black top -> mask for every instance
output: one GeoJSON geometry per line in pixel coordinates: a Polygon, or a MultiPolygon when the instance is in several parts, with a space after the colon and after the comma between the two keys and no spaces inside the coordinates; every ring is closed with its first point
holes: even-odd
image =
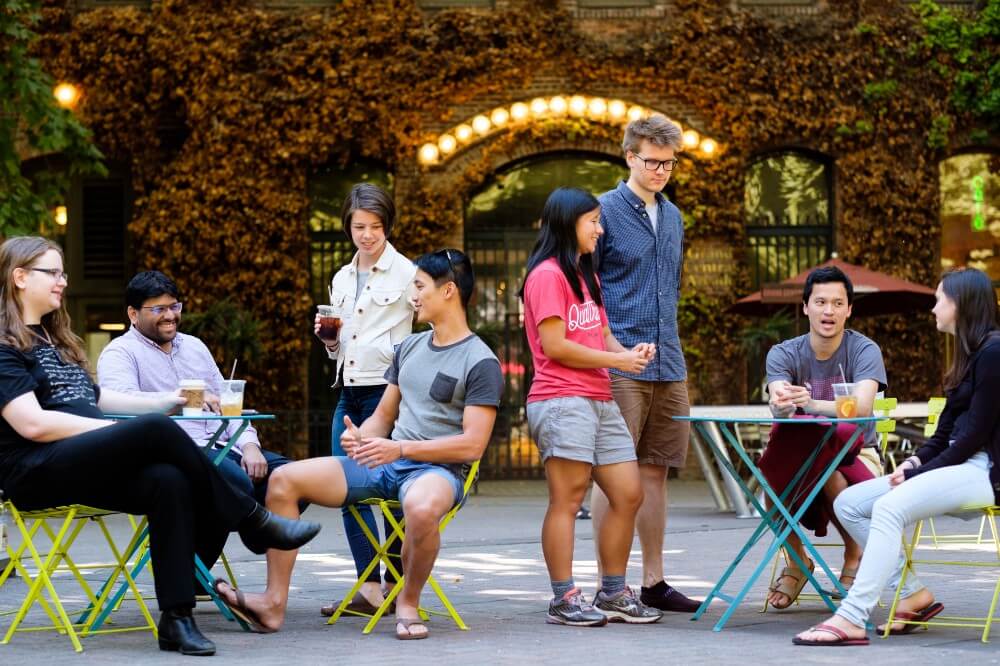
{"type": "MultiPolygon", "coordinates": [[[[75,363],[64,361],[55,348],[40,340],[28,353],[6,345],[0,345],[0,410],[11,401],[29,392],[34,392],[42,409],[58,411],[91,418],[104,418],[98,406],[99,390],[86,370],[75,363]]],[[[0,419],[0,482],[6,474],[8,465],[20,449],[39,445],[24,438],[4,419],[0,419]]]]}
{"type": "Polygon", "coordinates": [[[997,408],[997,398],[1000,394],[1000,336],[993,336],[973,356],[962,382],[946,395],[947,401],[932,438],[915,453],[922,463],[918,469],[905,469],[904,474],[907,479],[926,471],[963,463],[981,450],[986,450],[991,461],[990,480],[996,502],[1000,504],[1000,424],[1000,412],[997,408]]]}

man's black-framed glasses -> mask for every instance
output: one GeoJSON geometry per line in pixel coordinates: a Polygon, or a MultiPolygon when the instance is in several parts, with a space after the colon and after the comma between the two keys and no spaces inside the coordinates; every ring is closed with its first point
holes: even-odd
{"type": "Polygon", "coordinates": [[[149,310],[153,315],[158,316],[162,315],[168,310],[175,314],[179,314],[182,312],[183,302],[176,302],[169,305],[141,306],[140,309],[149,310]]]}
{"type": "Polygon", "coordinates": [[[653,171],[657,171],[662,166],[666,172],[671,172],[679,162],[675,157],[667,160],[658,160],[645,158],[636,153],[633,153],[634,156],[642,161],[646,170],[653,171]]]}

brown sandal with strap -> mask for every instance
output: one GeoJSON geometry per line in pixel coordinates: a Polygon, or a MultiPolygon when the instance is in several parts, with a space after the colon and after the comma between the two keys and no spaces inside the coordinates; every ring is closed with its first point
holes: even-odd
{"type": "MultiPolygon", "coordinates": [[[[795,602],[807,582],[808,578],[804,572],[796,566],[789,566],[782,569],[781,573],[769,589],[770,593],[778,593],[783,595],[789,599],[788,604],[780,605],[769,601],[770,605],[779,610],[787,609],[795,602]],[[790,579],[795,583],[788,585],[782,582],[785,578],[790,579]]],[[[810,562],[810,574],[814,571],[815,567],[814,563],[810,562]]]]}
{"type": "Polygon", "coordinates": [[[426,639],[429,634],[426,625],[423,620],[419,618],[396,618],[397,627],[396,630],[396,637],[400,640],[415,640],[426,639]],[[424,632],[415,634],[410,631],[411,627],[422,627],[426,630],[424,632]]]}

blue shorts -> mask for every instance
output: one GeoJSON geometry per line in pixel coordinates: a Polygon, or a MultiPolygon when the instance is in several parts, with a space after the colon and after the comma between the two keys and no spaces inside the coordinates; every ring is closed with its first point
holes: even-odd
{"type": "Polygon", "coordinates": [[[436,474],[447,480],[453,488],[455,505],[463,499],[463,484],[452,471],[441,465],[404,459],[400,459],[388,465],[382,465],[372,469],[359,464],[349,457],[338,456],[337,459],[343,468],[347,484],[347,494],[344,505],[356,504],[360,501],[373,498],[402,501],[410,486],[420,477],[426,474],[436,474]]]}

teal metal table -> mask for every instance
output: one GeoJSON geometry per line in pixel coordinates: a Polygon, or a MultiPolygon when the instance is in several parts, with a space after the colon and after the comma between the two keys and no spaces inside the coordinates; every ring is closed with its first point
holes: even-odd
{"type": "MultiPolygon", "coordinates": [[[[226,457],[228,452],[251,423],[255,422],[276,420],[274,414],[246,414],[238,416],[223,416],[215,414],[206,414],[197,416],[172,416],[171,419],[177,421],[211,421],[220,423],[213,436],[201,447],[208,452],[216,452],[211,458],[214,465],[218,466],[226,457]],[[216,449],[216,445],[232,421],[239,421],[240,424],[233,436],[222,446],[216,449]]],[[[147,544],[148,540],[148,518],[143,517],[127,547],[124,561],[130,560],[141,548],[142,552],[129,574],[134,579],[149,562],[150,554],[147,544]]],[[[241,620],[232,614],[218,597],[213,588],[214,579],[208,567],[195,554],[195,576],[224,616],[228,619],[237,621],[244,629],[249,631],[249,627],[241,620]]],[[[115,593],[101,609],[90,630],[94,631],[100,628],[113,610],[117,608],[127,591],[128,587],[127,582],[121,584],[115,593]]],[[[103,584],[98,599],[102,598],[104,590],[116,582],[117,575],[114,574],[103,584]]],[[[122,420],[135,418],[135,415],[123,415],[107,414],[107,419],[122,420]]],[[[81,615],[80,622],[85,622],[91,613],[99,609],[89,608],[81,615]]]]}
{"type": "MultiPolygon", "coordinates": [[[[688,421],[712,450],[717,461],[740,487],[748,500],[761,517],[760,523],[693,616],[692,621],[699,620],[716,597],[730,604],[712,629],[720,632],[743,599],[758,579],[768,564],[792,533],[796,534],[815,563],[831,580],[838,594],[846,596],[846,591],[809,539],[799,521],[835,470],[865,429],[859,426],[842,446],[810,488],[801,490],[808,493],[801,499],[801,493],[795,490],[835,432],[838,425],[845,423],[863,425],[882,420],[876,416],[841,419],[821,417],[814,419],[790,418],[753,418],[737,416],[714,416],[700,416],[672,417],[677,420],[688,421]],[[744,450],[734,432],[734,428],[738,423],[759,424],[828,425],[827,431],[781,494],[776,493],[753,460],[744,450]],[[754,546],[770,531],[774,538],[761,561],[735,596],[723,593],[726,583],[754,546]],[[764,507],[708,430],[714,424],[723,435],[723,440],[744,464],[772,504],[770,510],[764,507]],[[799,500],[798,508],[793,514],[787,506],[799,500]]],[[[832,612],[836,609],[829,592],[822,587],[793,549],[786,550],[832,612]]]]}

